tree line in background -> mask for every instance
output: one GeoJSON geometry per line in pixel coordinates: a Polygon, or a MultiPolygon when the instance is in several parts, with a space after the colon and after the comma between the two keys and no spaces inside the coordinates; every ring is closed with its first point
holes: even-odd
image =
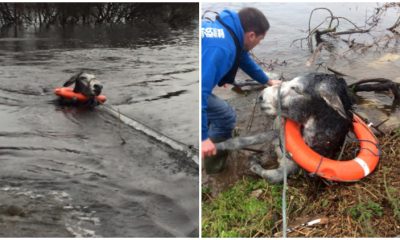
{"type": "Polygon", "coordinates": [[[60,26],[79,24],[100,24],[149,22],[150,23],[162,22],[177,26],[180,23],[184,23],[198,18],[199,4],[197,3],[110,3],[102,2],[104,3],[0,3],[0,26],[18,25],[22,24],[35,25],[62,25],[60,26]]]}

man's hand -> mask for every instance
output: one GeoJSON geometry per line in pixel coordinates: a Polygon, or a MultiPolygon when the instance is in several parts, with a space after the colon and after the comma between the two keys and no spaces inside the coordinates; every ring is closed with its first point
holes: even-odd
{"type": "Polygon", "coordinates": [[[202,154],[202,158],[209,156],[211,156],[216,155],[217,151],[214,143],[208,138],[209,139],[207,139],[203,141],[202,142],[201,150],[202,154]]]}
{"type": "Polygon", "coordinates": [[[276,80],[270,79],[269,81],[268,79],[267,85],[272,86],[279,85],[283,82],[280,80],[276,80]]]}

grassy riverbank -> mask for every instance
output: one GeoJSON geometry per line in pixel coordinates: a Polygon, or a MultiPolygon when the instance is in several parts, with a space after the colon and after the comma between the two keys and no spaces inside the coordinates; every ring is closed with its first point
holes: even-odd
{"type": "MultiPolygon", "coordinates": [[[[320,179],[312,178],[303,173],[290,177],[288,181],[287,206],[288,226],[295,229],[287,235],[290,237],[394,237],[400,235],[400,128],[379,138],[382,155],[380,162],[373,174],[356,183],[336,183],[332,185],[328,185],[320,179]],[[322,218],[322,224],[317,224],[310,227],[304,227],[298,226],[311,220],[322,218]]],[[[282,185],[273,185],[261,179],[256,179],[245,177],[229,189],[215,197],[211,196],[209,188],[203,188],[202,197],[202,237],[281,237],[282,224],[281,195],[282,185]]],[[[355,147],[350,144],[345,151],[351,153],[355,147]]]]}

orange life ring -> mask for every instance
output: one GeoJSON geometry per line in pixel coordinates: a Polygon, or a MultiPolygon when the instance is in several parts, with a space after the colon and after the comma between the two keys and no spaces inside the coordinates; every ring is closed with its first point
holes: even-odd
{"type": "Polygon", "coordinates": [[[378,148],[378,142],[376,138],[369,128],[359,117],[354,114],[353,123],[354,132],[357,138],[360,142],[360,149],[358,154],[353,160],[341,160],[341,161],[329,159],[322,156],[311,149],[304,141],[302,137],[299,124],[289,119],[286,120],[285,130],[286,146],[288,152],[291,153],[293,160],[304,169],[309,172],[329,180],[347,182],[358,181],[372,172],[373,172],[378,163],[380,152],[378,148]]]}
{"type": "MultiPolygon", "coordinates": [[[[67,99],[84,103],[85,102],[88,100],[88,97],[80,93],[77,93],[73,92],[73,89],[68,87],[60,87],[62,88],[57,88],[53,91],[56,95],[61,97],[67,99]]],[[[98,95],[100,96],[96,96],[96,100],[101,103],[103,104],[107,99],[106,98],[104,95],[98,95]]]]}

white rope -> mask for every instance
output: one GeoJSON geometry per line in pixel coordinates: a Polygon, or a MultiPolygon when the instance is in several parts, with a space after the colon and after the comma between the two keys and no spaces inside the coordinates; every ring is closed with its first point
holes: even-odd
{"type": "Polygon", "coordinates": [[[281,163],[284,164],[283,173],[283,180],[282,201],[282,216],[283,234],[283,238],[287,238],[287,229],[286,208],[286,202],[287,182],[287,159],[286,155],[285,136],[285,122],[286,121],[282,122],[283,119],[281,113],[281,94],[280,96],[281,84],[278,89],[278,117],[280,132],[280,143],[282,148],[283,156],[282,154],[283,160],[281,163]]]}
{"type": "Polygon", "coordinates": [[[171,138],[152,128],[138,121],[119,112],[119,110],[115,110],[112,106],[105,104],[104,103],[103,107],[107,112],[124,123],[145,134],[152,137],[176,150],[184,152],[190,158],[197,164],[199,164],[199,160],[198,155],[196,149],[192,148],[181,142],[171,138]]]}

